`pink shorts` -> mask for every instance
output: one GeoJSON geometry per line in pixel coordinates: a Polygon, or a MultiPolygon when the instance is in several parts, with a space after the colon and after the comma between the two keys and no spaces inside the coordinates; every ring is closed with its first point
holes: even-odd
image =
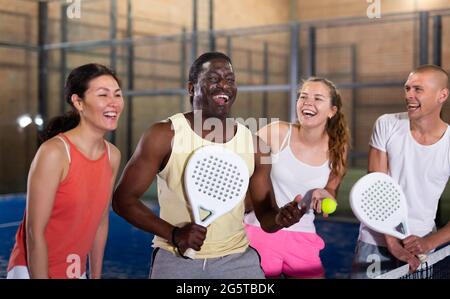
{"type": "Polygon", "coordinates": [[[289,277],[304,278],[324,278],[324,269],[319,254],[321,249],[323,249],[325,244],[321,237],[314,233],[309,233],[280,230],[274,233],[267,233],[259,227],[246,224],[245,228],[250,241],[250,245],[257,250],[261,257],[261,265],[265,273],[266,277],[278,277],[283,274],[289,277]]]}

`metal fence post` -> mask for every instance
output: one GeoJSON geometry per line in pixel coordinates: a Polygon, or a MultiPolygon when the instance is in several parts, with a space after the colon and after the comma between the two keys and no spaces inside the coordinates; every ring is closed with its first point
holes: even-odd
{"type": "Polygon", "coordinates": [[[291,23],[290,52],[290,106],[289,104],[290,121],[295,121],[296,117],[296,103],[297,99],[298,77],[298,62],[299,44],[299,40],[300,24],[296,22],[291,23]]]}

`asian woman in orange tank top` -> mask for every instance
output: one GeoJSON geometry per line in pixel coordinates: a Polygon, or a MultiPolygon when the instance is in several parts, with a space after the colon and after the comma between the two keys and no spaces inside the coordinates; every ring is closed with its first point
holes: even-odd
{"type": "Polygon", "coordinates": [[[89,278],[101,278],[103,258],[108,231],[108,218],[111,193],[120,162],[120,152],[116,147],[104,139],[105,134],[116,129],[124,104],[119,80],[113,71],[102,65],[91,63],[76,68],[70,73],[64,86],[65,100],[71,107],[71,111],[65,115],[57,117],[51,120],[41,135],[43,143],[39,148],[31,165],[28,176],[26,208],[23,219],[16,236],[16,242],[12,251],[8,268],[8,278],[86,278],[86,263],[89,258],[89,278]]]}

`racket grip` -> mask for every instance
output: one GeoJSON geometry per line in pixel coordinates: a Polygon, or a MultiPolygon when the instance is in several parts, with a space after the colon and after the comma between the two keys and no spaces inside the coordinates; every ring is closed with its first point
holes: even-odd
{"type": "Polygon", "coordinates": [[[193,259],[195,257],[196,253],[196,251],[191,248],[188,248],[184,253],[183,255],[186,257],[193,259]]]}
{"type": "Polygon", "coordinates": [[[421,254],[417,255],[417,256],[421,263],[425,263],[427,260],[427,255],[425,254],[421,254]]]}

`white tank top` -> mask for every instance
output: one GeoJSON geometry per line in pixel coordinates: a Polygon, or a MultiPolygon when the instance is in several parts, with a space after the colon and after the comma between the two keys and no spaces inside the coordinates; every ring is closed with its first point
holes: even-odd
{"type": "MultiPolygon", "coordinates": [[[[290,125],[287,135],[283,141],[279,152],[272,155],[272,168],[270,174],[276,200],[278,206],[281,207],[292,201],[300,193],[303,197],[310,190],[318,188],[324,188],[328,182],[329,176],[331,171],[328,164],[328,159],[322,166],[312,166],[305,163],[296,158],[290,147],[291,126],[290,125]]],[[[313,222],[315,217],[312,208],[300,219],[299,222],[289,227],[283,229],[289,231],[308,232],[315,233],[315,227],[313,222]]],[[[257,226],[261,226],[256,217],[254,211],[245,215],[245,223],[257,226]]]]}

